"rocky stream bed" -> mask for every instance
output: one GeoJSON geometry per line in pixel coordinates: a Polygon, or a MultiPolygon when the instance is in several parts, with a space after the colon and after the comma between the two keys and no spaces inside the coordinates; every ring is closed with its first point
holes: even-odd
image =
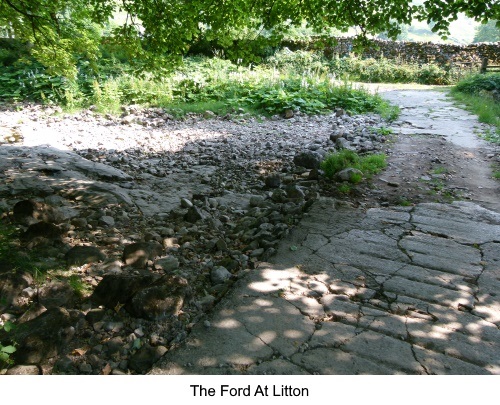
{"type": "MultiPolygon", "coordinates": [[[[274,255],[279,241],[289,233],[320,194],[333,197],[340,203],[363,208],[416,201],[445,201],[450,198],[472,199],[477,191],[447,184],[462,161],[447,165],[447,158],[432,152],[410,174],[424,178],[423,182],[404,178],[396,146],[401,144],[394,132],[405,126],[404,120],[389,124],[376,115],[350,116],[340,109],[329,115],[259,118],[237,113],[220,118],[209,112],[176,120],[161,109],[142,109],[136,106],[125,106],[122,116],[100,115],[90,109],[70,116],[54,108],[28,105],[0,108],[0,209],[2,225],[17,229],[7,248],[19,259],[25,258],[44,271],[28,271],[14,261],[0,260],[1,324],[10,321],[16,326],[11,332],[0,331],[2,345],[15,341],[14,366],[2,371],[8,374],[144,374],[159,358],[182,343],[195,323],[208,323],[205,316],[224,296],[234,282],[274,255]],[[351,193],[338,192],[343,178],[325,179],[319,167],[326,154],[346,147],[361,153],[381,152],[390,156],[386,174],[352,187],[351,193]]],[[[498,151],[489,146],[481,155],[484,162],[498,162],[498,151]]],[[[432,138],[437,147],[444,139],[432,138]]]]}

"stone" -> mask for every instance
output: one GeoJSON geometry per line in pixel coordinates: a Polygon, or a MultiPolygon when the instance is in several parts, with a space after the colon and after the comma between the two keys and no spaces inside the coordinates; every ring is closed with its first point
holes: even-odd
{"type": "Polygon", "coordinates": [[[22,291],[33,283],[33,278],[30,273],[26,272],[9,271],[9,272],[0,273],[0,313],[7,309],[12,305],[15,304],[22,291]]]}
{"type": "Polygon", "coordinates": [[[99,224],[102,226],[107,227],[112,227],[115,225],[115,221],[113,217],[105,215],[106,216],[102,216],[99,220],[99,224]]]}
{"type": "Polygon", "coordinates": [[[36,246],[41,244],[41,241],[46,242],[51,244],[55,241],[61,241],[62,233],[61,229],[57,226],[53,224],[46,222],[37,222],[37,223],[30,225],[26,231],[22,234],[20,238],[23,243],[32,246],[30,247],[36,246]]]}
{"type": "Polygon", "coordinates": [[[153,346],[146,344],[139,349],[135,354],[131,356],[129,363],[129,367],[137,373],[142,374],[150,370],[154,363],[155,363],[169,350],[164,346],[153,346]]]}
{"type": "Polygon", "coordinates": [[[163,278],[153,286],[142,289],[133,296],[131,303],[126,305],[126,310],[134,316],[155,321],[165,319],[169,317],[178,315],[184,303],[184,299],[190,292],[187,280],[181,277],[173,277],[163,278]]]}
{"type": "Polygon", "coordinates": [[[14,220],[18,223],[26,225],[30,225],[40,221],[52,223],[59,223],[64,220],[63,216],[54,208],[47,204],[33,200],[23,200],[16,203],[13,208],[13,212],[14,220]]]}
{"type": "Polygon", "coordinates": [[[199,222],[197,221],[203,220],[209,217],[209,214],[205,211],[195,206],[193,206],[189,208],[187,213],[185,214],[184,218],[187,222],[194,223],[199,222]]]}
{"type": "Polygon", "coordinates": [[[68,266],[76,265],[77,266],[81,266],[85,264],[102,261],[106,259],[106,255],[98,248],[93,246],[75,246],[65,253],[65,259],[68,266]]]}
{"type": "Polygon", "coordinates": [[[217,266],[212,269],[210,273],[210,276],[212,284],[215,285],[222,284],[228,280],[232,277],[232,275],[225,267],[221,266],[217,266]]]}
{"type": "MultiPolygon", "coordinates": [[[[72,324],[76,323],[77,319],[65,309],[57,307],[49,309],[36,318],[24,323],[17,325],[17,327],[9,332],[9,338],[16,342],[17,346],[17,350],[12,356],[15,363],[28,365],[41,364],[47,360],[60,354],[62,349],[72,335],[68,334],[69,328],[72,324]]],[[[4,338],[0,330],[0,339],[4,338]]]]}
{"type": "Polygon", "coordinates": [[[90,300],[98,305],[102,305],[111,309],[115,309],[118,305],[122,305],[130,301],[134,294],[141,290],[150,286],[161,277],[157,275],[148,273],[148,274],[137,275],[131,274],[108,274],[104,276],[95,289],[90,300]]]}
{"type": "Polygon", "coordinates": [[[295,185],[291,185],[286,188],[287,199],[288,198],[292,200],[302,200],[305,198],[305,194],[300,187],[300,186],[295,185]]]}
{"type": "Polygon", "coordinates": [[[355,179],[355,178],[361,176],[362,179],[363,174],[359,169],[353,168],[347,168],[340,171],[336,174],[336,177],[341,181],[347,181],[353,183],[357,182],[352,180],[355,179]]]}
{"type": "Polygon", "coordinates": [[[17,321],[19,324],[24,323],[36,318],[47,310],[44,306],[39,303],[34,302],[22,315],[21,315],[17,321]]]}
{"type": "Polygon", "coordinates": [[[206,119],[212,119],[216,117],[216,114],[213,112],[209,110],[208,110],[203,113],[203,117],[206,119]]]}
{"type": "Polygon", "coordinates": [[[123,257],[122,259],[125,264],[131,266],[135,268],[144,268],[149,260],[154,260],[156,257],[161,256],[163,249],[162,245],[156,242],[138,242],[125,246],[123,253],[123,257]]]}
{"type": "Polygon", "coordinates": [[[273,175],[267,176],[265,179],[265,183],[266,187],[271,188],[279,188],[281,184],[281,180],[279,175],[275,174],[273,175]]]}
{"type": "Polygon", "coordinates": [[[305,151],[307,152],[302,152],[294,156],[293,162],[297,166],[303,167],[307,169],[319,169],[322,161],[321,155],[314,151],[305,151]]]}
{"type": "Polygon", "coordinates": [[[181,198],[181,207],[184,208],[189,208],[193,207],[193,204],[189,199],[185,198],[181,198]]]}
{"type": "Polygon", "coordinates": [[[14,366],[8,369],[6,374],[9,375],[38,375],[42,374],[41,371],[38,366],[34,365],[14,365],[14,366]]]}
{"type": "Polygon", "coordinates": [[[172,256],[166,256],[168,257],[158,258],[155,262],[155,267],[159,268],[164,271],[166,272],[170,272],[175,270],[179,268],[179,260],[176,258],[172,256]]]}
{"type": "Polygon", "coordinates": [[[41,305],[48,309],[52,308],[70,306],[76,301],[76,296],[75,292],[68,283],[64,281],[53,280],[45,284],[38,289],[38,300],[41,305]]]}

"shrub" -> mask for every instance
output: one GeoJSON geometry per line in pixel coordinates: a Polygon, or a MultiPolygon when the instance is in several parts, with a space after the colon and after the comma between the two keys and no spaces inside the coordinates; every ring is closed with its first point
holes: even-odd
{"type": "Polygon", "coordinates": [[[461,81],[454,87],[454,91],[468,94],[479,95],[484,91],[490,92],[495,90],[500,92],[500,73],[491,73],[489,74],[477,74],[469,77],[461,81]]]}

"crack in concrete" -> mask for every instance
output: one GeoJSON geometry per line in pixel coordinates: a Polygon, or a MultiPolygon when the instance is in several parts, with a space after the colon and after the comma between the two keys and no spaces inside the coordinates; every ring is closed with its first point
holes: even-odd
{"type": "Polygon", "coordinates": [[[413,338],[410,333],[408,327],[408,318],[406,315],[405,320],[405,328],[407,333],[406,342],[410,344],[410,348],[415,361],[420,365],[425,373],[425,374],[429,375],[431,374],[427,368],[418,358],[415,351],[413,343],[413,338]]]}

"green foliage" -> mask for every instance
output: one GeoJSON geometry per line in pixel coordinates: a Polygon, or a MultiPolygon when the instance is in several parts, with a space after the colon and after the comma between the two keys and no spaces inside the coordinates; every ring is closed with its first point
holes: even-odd
{"type": "Polygon", "coordinates": [[[415,83],[433,85],[447,85],[455,83],[469,73],[459,68],[446,68],[433,64],[427,64],[421,65],[417,63],[408,63],[397,59],[393,60],[382,57],[378,59],[371,58],[363,59],[356,57],[350,57],[342,58],[334,57],[329,62],[330,71],[338,77],[344,77],[348,76],[351,80],[373,83],[415,83]]]}
{"type": "Polygon", "coordinates": [[[457,84],[453,90],[459,92],[474,95],[483,95],[484,91],[490,92],[495,90],[500,92],[500,73],[491,73],[487,74],[479,74],[471,76],[461,81],[457,84]]]}
{"type": "Polygon", "coordinates": [[[348,183],[341,183],[343,184],[339,184],[337,188],[338,192],[342,194],[347,194],[351,193],[352,189],[352,186],[348,183]]]}
{"type": "MultiPolygon", "coordinates": [[[[352,168],[360,170],[363,174],[367,178],[379,172],[386,167],[386,156],[383,154],[376,154],[361,156],[356,153],[356,152],[346,149],[341,150],[341,151],[328,155],[322,163],[320,168],[325,172],[325,176],[332,179],[339,172],[347,168],[352,168]]],[[[356,183],[362,180],[360,178],[355,178],[350,181],[356,183]]]]}
{"type": "Polygon", "coordinates": [[[386,156],[383,154],[371,154],[373,155],[368,155],[361,158],[359,164],[359,169],[364,173],[367,178],[379,172],[387,166],[386,160],[386,156]]]}
{"type": "Polygon", "coordinates": [[[334,178],[335,174],[346,168],[351,167],[356,167],[359,163],[359,155],[355,152],[350,150],[344,149],[339,152],[328,155],[321,165],[321,169],[325,172],[325,176],[329,178],[334,178]]]}
{"type": "MultiPolygon", "coordinates": [[[[0,343],[0,366],[6,365],[8,366],[13,364],[11,357],[12,354],[15,353],[16,349],[14,344],[2,345],[1,341],[0,343]]],[[[4,329],[3,330],[8,333],[9,332],[14,328],[14,326],[11,322],[7,321],[2,325],[0,325],[0,330],[4,329]]]]}
{"type": "Polygon", "coordinates": [[[95,106],[98,112],[118,112],[121,104],[139,104],[162,107],[174,111],[174,115],[184,112],[202,112],[207,109],[223,114],[239,108],[269,115],[280,114],[288,110],[298,111],[308,114],[316,114],[340,107],[352,113],[377,112],[387,119],[394,119],[398,113],[397,108],[391,106],[377,95],[372,95],[362,89],[355,89],[346,83],[340,84],[325,73],[328,69],[317,54],[306,52],[299,52],[295,54],[280,53],[267,63],[255,67],[238,65],[218,58],[188,58],[183,65],[173,72],[160,78],[148,74],[138,77],[128,71],[127,66],[118,64],[110,68],[111,61],[105,61],[98,74],[91,70],[88,64],[80,64],[76,80],[50,76],[40,65],[18,65],[7,68],[12,71],[0,77],[0,89],[4,99],[29,100],[58,103],[70,110],[81,107],[95,106]],[[297,74],[298,66],[304,67],[297,74]]]}
{"type": "Polygon", "coordinates": [[[476,28],[476,31],[473,42],[475,43],[482,42],[496,42],[500,41],[500,30],[498,26],[500,23],[499,21],[492,20],[485,24],[482,24],[476,28]]]}
{"type": "Polygon", "coordinates": [[[83,282],[80,276],[76,274],[73,274],[69,276],[67,280],[69,285],[75,292],[77,294],[81,297],[91,293],[91,287],[83,282]]]}
{"type": "Polygon", "coordinates": [[[453,97],[477,115],[480,122],[491,124],[494,128],[483,133],[482,137],[487,140],[494,143],[500,144],[500,104],[498,96],[500,93],[500,73],[492,73],[490,74],[480,74],[472,76],[460,82],[453,88],[451,93],[453,97]]]}
{"type": "Polygon", "coordinates": [[[319,33],[328,33],[333,27],[343,32],[355,26],[360,34],[359,43],[363,43],[368,36],[386,32],[389,38],[396,38],[401,32],[403,27],[414,19],[433,22],[432,30],[447,36],[449,24],[461,13],[483,22],[499,17],[499,8],[497,0],[463,1],[425,1],[421,4],[400,0],[387,1],[368,0],[361,3],[344,0],[334,2],[290,0],[271,2],[260,0],[217,0],[210,2],[199,0],[188,1],[168,0],[128,0],[120,2],[113,0],[29,0],[0,0],[0,29],[6,36],[16,38],[22,42],[32,44],[31,55],[49,69],[47,73],[60,75],[72,79],[76,79],[78,64],[83,60],[95,65],[103,48],[120,48],[123,58],[134,64],[137,71],[153,70],[159,75],[175,66],[188,51],[190,47],[203,40],[216,50],[223,50],[229,58],[255,61],[262,57],[262,50],[274,45],[290,31],[297,27],[319,33]],[[110,23],[117,11],[127,17],[110,23]]]}

